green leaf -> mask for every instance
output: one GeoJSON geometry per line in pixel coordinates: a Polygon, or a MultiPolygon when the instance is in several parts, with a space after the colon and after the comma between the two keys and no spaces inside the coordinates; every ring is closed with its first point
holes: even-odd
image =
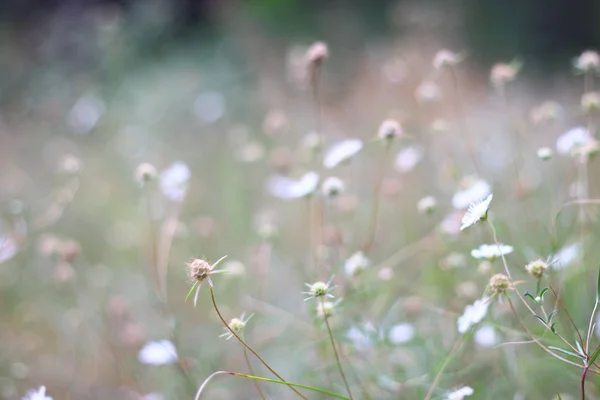
{"type": "Polygon", "coordinates": [[[600,346],[598,346],[592,355],[589,359],[587,363],[587,365],[593,365],[596,360],[600,354],[600,346]]]}
{"type": "Polygon", "coordinates": [[[548,323],[552,323],[552,322],[556,316],[557,314],[557,310],[553,310],[548,316],[548,323]]]}
{"type": "Polygon", "coordinates": [[[560,394],[558,392],[557,394],[557,400],[562,400],[562,398],[560,394]]]}
{"type": "Polygon", "coordinates": [[[556,330],[555,325],[556,327],[556,322],[555,322],[551,324],[550,328],[552,332],[556,334],[556,330]]]}
{"type": "Polygon", "coordinates": [[[541,317],[537,315],[534,315],[534,317],[541,321],[544,325],[547,325],[546,321],[541,317]]]}
{"type": "Polygon", "coordinates": [[[547,287],[545,288],[543,288],[540,292],[538,296],[542,299],[543,302],[544,297],[549,290],[547,287]]]}
{"type": "Polygon", "coordinates": [[[187,295],[185,300],[187,303],[187,301],[191,295],[192,293],[199,283],[198,281],[195,281],[193,285],[187,295]]]}
{"type": "Polygon", "coordinates": [[[529,297],[530,299],[536,303],[537,303],[536,298],[528,292],[525,292],[524,295],[525,297],[529,297]]]}
{"type": "Polygon", "coordinates": [[[552,346],[548,346],[548,348],[562,353],[568,355],[578,358],[583,359],[585,359],[580,355],[572,352],[558,347],[552,346]]]}

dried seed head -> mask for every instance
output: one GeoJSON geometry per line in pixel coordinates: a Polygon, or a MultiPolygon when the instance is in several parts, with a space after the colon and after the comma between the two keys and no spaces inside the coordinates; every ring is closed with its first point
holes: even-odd
{"type": "Polygon", "coordinates": [[[236,318],[232,318],[228,325],[231,329],[237,333],[241,333],[245,327],[246,325],[246,321],[245,323],[242,319],[236,318]]]}
{"type": "Polygon", "coordinates": [[[379,138],[385,140],[391,140],[398,137],[402,134],[402,128],[398,121],[391,119],[387,119],[389,120],[384,120],[381,124],[379,128],[378,135],[379,138]]]}
{"type": "Polygon", "coordinates": [[[155,167],[151,164],[147,163],[142,163],[138,165],[135,173],[137,182],[142,186],[149,182],[154,180],[157,176],[157,171],[155,167]]]}
{"type": "Polygon", "coordinates": [[[194,259],[187,263],[188,271],[188,275],[191,281],[201,283],[207,278],[208,278],[213,268],[207,261],[200,259],[194,259]]]}
{"type": "Polygon", "coordinates": [[[531,262],[527,264],[525,268],[527,272],[531,275],[536,278],[541,278],[548,267],[548,264],[544,261],[540,259],[531,262]]]}
{"type": "Polygon", "coordinates": [[[316,42],[309,47],[306,53],[306,59],[309,65],[317,66],[321,65],[324,60],[328,58],[329,54],[328,47],[324,42],[316,42]]]}
{"type": "Polygon", "coordinates": [[[492,291],[496,294],[503,294],[506,290],[510,288],[510,280],[506,275],[502,274],[496,274],[491,277],[489,282],[489,286],[492,291]]]}
{"type": "Polygon", "coordinates": [[[322,192],[324,196],[329,198],[336,197],[344,192],[345,187],[344,182],[340,179],[336,177],[329,177],[322,183],[322,192]]]}
{"type": "Polygon", "coordinates": [[[584,112],[588,113],[600,110],[600,92],[588,92],[584,93],[581,99],[581,106],[584,112]]]}
{"type": "Polygon", "coordinates": [[[432,63],[435,69],[440,69],[447,66],[453,66],[457,64],[461,61],[461,57],[458,54],[446,49],[442,49],[437,52],[434,57],[432,63]]]}
{"type": "Polygon", "coordinates": [[[493,66],[490,75],[490,79],[493,85],[497,87],[503,86],[503,85],[514,80],[519,70],[519,67],[514,65],[501,63],[493,66]]]}

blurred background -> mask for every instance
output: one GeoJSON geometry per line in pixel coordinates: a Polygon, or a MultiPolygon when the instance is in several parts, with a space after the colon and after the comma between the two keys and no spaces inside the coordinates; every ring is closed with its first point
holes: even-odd
{"type": "MultiPolygon", "coordinates": [[[[223,331],[204,286],[197,307],[185,299],[190,287],[185,262],[198,256],[212,262],[227,254],[222,266],[231,272],[213,278],[218,301],[227,319],[254,313],[245,337],[285,378],[343,392],[323,325],[313,302],[303,302],[304,284],[335,275],[340,309],[330,318],[354,384],[375,399],[424,398],[435,374],[457,337],[456,320],[466,305],[481,297],[491,274],[502,270],[500,265],[473,260],[468,251],[492,240],[489,230],[478,226],[458,236],[462,213],[452,198],[481,178],[493,188],[495,217],[500,240],[516,248],[509,261],[526,280],[524,265],[535,257],[545,258],[576,242],[579,248],[577,267],[552,278],[568,295],[563,299],[578,324],[585,325],[592,309],[598,234],[592,209],[583,224],[575,206],[556,216],[564,202],[595,196],[597,162],[582,164],[562,155],[545,162],[535,153],[573,127],[584,126],[594,135],[599,104],[582,104],[582,94],[594,91],[595,74],[578,74],[573,62],[585,50],[600,49],[600,3],[592,0],[462,1],[172,0],[126,1],[6,0],[0,3],[0,399],[19,399],[43,384],[55,399],[191,399],[201,382],[215,370],[247,371],[240,343],[218,337],[223,331]],[[321,242],[312,248],[310,200],[268,189],[273,178],[299,179],[308,170],[343,179],[345,193],[323,204],[321,242]],[[348,165],[323,170],[320,151],[350,137],[365,141],[361,153],[348,165]],[[347,262],[368,235],[373,202],[380,202],[374,243],[368,255],[368,272],[355,276],[347,271],[347,262]],[[307,78],[306,50],[316,41],[326,42],[329,53],[320,70],[316,97],[307,78]],[[401,122],[405,138],[388,151],[375,140],[380,123],[389,117],[401,122]],[[156,361],[143,355],[149,343],[168,339],[177,355],[156,361]],[[456,64],[446,69],[431,63],[442,48],[458,53],[456,64]],[[141,186],[138,166],[143,162],[155,166],[158,179],[141,186]],[[489,73],[500,62],[506,68],[500,84],[489,73]],[[418,201],[428,195],[436,200],[429,211],[418,201]],[[326,267],[327,274],[314,268],[313,252],[326,267]]],[[[549,399],[560,391],[563,399],[579,397],[579,370],[551,360],[535,346],[497,346],[503,342],[527,340],[504,302],[490,311],[486,342],[469,341],[441,379],[435,399],[458,385],[474,386],[476,399],[549,399]]],[[[203,399],[259,399],[251,382],[226,376],[212,382],[203,399]]],[[[293,398],[288,388],[263,385],[270,398],[293,398]]],[[[255,364],[256,374],[268,377],[267,370],[255,364]]],[[[599,393],[590,380],[590,396],[599,393]]]]}

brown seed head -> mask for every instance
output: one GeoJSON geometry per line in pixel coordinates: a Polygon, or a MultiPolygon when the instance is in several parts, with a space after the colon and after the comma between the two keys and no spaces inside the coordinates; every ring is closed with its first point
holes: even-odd
{"type": "Polygon", "coordinates": [[[490,289],[495,293],[499,294],[503,293],[510,288],[510,280],[506,275],[502,274],[496,274],[491,277],[489,284],[490,289]]]}
{"type": "Polygon", "coordinates": [[[211,272],[213,267],[206,261],[201,259],[193,259],[187,264],[188,268],[188,274],[191,281],[201,282],[208,278],[211,272]]]}

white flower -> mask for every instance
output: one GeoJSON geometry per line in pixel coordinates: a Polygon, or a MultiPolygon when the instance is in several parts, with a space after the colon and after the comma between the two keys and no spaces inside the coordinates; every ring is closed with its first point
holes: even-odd
{"type": "Polygon", "coordinates": [[[18,251],[18,247],[16,241],[12,238],[7,236],[3,236],[2,237],[0,233],[0,264],[10,259],[15,256],[18,251]]]}
{"type": "Polygon", "coordinates": [[[370,260],[366,257],[362,251],[358,251],[348,258],[345,263],[344,268],[346,275],[350,276],[354,276],[360,271],[366,268],[370,265],[370,260]]]}
{"type": "Polygon", "coordinates": [[[270,178],[267,183],[267,188],[271,195],[283,199],[293,199],[305,197],[315,191],[319,182],[319,175],[315,172],[306,172],[299,180],[277,175],[270,178]]]}
{"type": "Polygon", "coordinates": [[[446,49],[442,49],[437,52],[434,57],[432,62],[434,69],[440,69],[446,66],[453,66],[459,63],[463,59],[458,54],[446,49]]]}
{"type": "Polygon", "coordinates": [[[569,245],[565,246],[561,249],[553,256],[552,255],[550,263],[552,266],[552,268],[559,270],[564,268],[576,260],[580,253],[580,244],[574,243],[569,245]]]}
{"type": "Polygon", "coordinates": [[[486,325],[481,327],[475,332],[474,337],[475,343],[482,347],[490,347],[494,346],[497,342],[497,337],[495,329],[490,326],[486,325]]]}
{"type": "Polygon", "coordinates": [[[182,201],[184,198],[187,191],[187,184],[190,178],[191,174],[189,167],[185,164],[181,162],[176,162],[161,173],[160,180],[160,186],[161,190],[166,197],[173,201],[182,201]]]}
{"type": "Polygon", "coordinates": [[[138,360],[144,364],[159,366],[173,363],[177,361],[178,357],[176,349],[172,342],[168,340],[163,340],[155,342],[149,342],[138,352],[138,360]]]}
{"type": "Polygon", "coordinates": [[[344,162],[348,160],[359,152],[363,147],[363,142],[358,139],[349,139],[338,143],[328,150],[324,158],[324,166],[329,169],[333,168],[344,162]]]}
{"type": "Polygon", "coordinates": [[[403,324],[398,324],[392,327],[388,333],[388,337],[389,341],[393,344],[401,344],[406,343],[413,339],[415,334],[413,325],[409,323],[401,323],[403,324]]]}
{"type": "Polygon", "coordinates": [[[460,229],[461,231],[474,224],[481,220],[486,220],[489,206],[493,198],[493,194],[490,194],[484,199],[476,202],[470,205],[468,209],[463,217],[461,221],[461,225],[460,229]]]}
{"type": "Polygon", "coordinates": [[[415,95],[418,101],[422,103],[439,101],[443,97],[441,89],[437,84],[431,81],[424,81],[420,83],[416,89],[415,95]]]}
{"type": "Polygon", "coordinates": [[[587,71],[596,70],[600,69],[600,56],[596,51],[587,50],[582,53],[579,57],[575,59],[573,63],[576,69],[584,72],[587,71]]]}
{"type": "Polygon", "coordinates": [[[53,400],[53,398],[48,396],[46,396],[46,388],[45,386],[41,386],[38,390],[29,390],[26,395],[21,399],[24,400],[53,400]]]}
{"type": "Polygon", "coordinates": [[[103,100],[91,95],[87,95],[78,99],[75,104],[69,112],[67,116],[67,123],[73,132],[79,134],[86,134],[92,131],[102,115],[105,111],[105,106],[103,100]]]}
{"type": "Polygon", "coordinates": [[[422,151],[415,147],[407,147],[399,152],[396,158],[395,165],[396,170],[402,173],[408,172],[414,168],[422,158],[422,151]]]}
{"type": "Polygon", "coordinates": [[[553,154],[553,150],[551,148],[547,147],[540,147],[537,151],[537,155],[540,159],[545,161],[550,159],[551,158],[553,154]]]}
{"type": "Polygon", "coordinates": [[[474,389],[469,386],[465,386],[463,387],[458,389],[454,391],[447,394],[446,399],[449,400],[463,400],[465,397],[470,396],[474,394],[474,389]]]}
{"type": "Polygon", "coordinates": [[[581,146],[593,139],[592,135],[590,133],[587,128],[581,127],[576,127],[569,130],[563,134],[557,139],[556,144],[557,151],[562,154],[568,154],[570,153],[579,146],[581,146]]]}
{"type": "Polygon", "coordinates": [[[486,182],[482,180],[478,180],[468,185],[468,187],[455,193],[452,199],[452,204],[454,208],[459,209],[464,209],[473,203],[491,194],[491,189],[490,185],[486,182]]]}
{"type": "Polygon", "coordinates": [[[463,334],[469,330],[473,326],[479,322],[484,318],[487,313],[488,307],[489,305],[488,298],[483,298],[475,301],[472,305],[468,305],[465,309],[462,315],[458,318],[457,323],[459,333],[463,334]]]}
{"type": "Polygon", "coordinates": [[[340,179],[336,177],[328,177],[323,183],[321,188],[322,192],[325,197],[334,197],[339,195],[344,192],[345,186],[344,182],[340,179]]]}
{"type": "Polygon", "coordinates": [[[513,252],[513,247],[508,245],[502,244],[497,245],[495,244],[483,244],[479,248],[471,250],[471,256],[477,259],[481,259],[494,260],[499,257],[509,254],[513,252]]]}

